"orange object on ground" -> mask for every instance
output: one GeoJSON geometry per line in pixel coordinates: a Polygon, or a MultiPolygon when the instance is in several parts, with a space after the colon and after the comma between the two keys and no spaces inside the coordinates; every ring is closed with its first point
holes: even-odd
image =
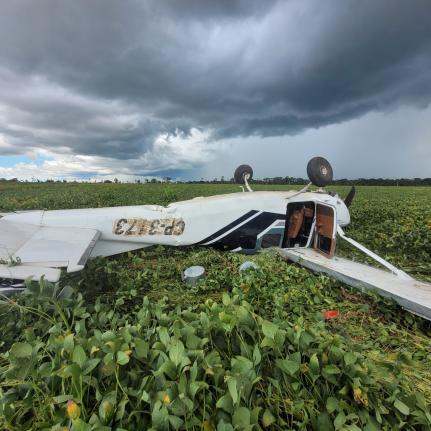
{"type": "Polygon", "coordinates": [[[335,318],[339,316],[339,311],[337,310],[328,310],[330,311],[323,312],[323,313],[325,320],[327,320],[335,318]]]}

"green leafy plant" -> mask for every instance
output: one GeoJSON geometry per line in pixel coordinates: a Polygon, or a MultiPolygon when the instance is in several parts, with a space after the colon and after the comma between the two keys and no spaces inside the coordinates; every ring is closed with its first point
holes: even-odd
{"type": "MultiPolygon", "coordinates": [[[[177,249],[158,247],[107,259],[99,258],[91,261],[84,272],[64,276],[60,284],[28,283],[23,295],[1,298],[0,303],[0,428],[11,430],[131,430],[135,429],[234,430],[284,429],[315,430],[430,430],[431,379],[429,372],[431,346],[428,323],[405,312],[393,303],[374,294],[361,294],[326,276],[319,276],[295,265],[288,265],[275,253],[271,252],[252,257],[261,268],[242,277],[237,268],[246,257],[207,249],[177,249]],[[206,266],[206,278],[196,286],[187,286],[181,280],[181,271],[192,264],[206,266]],[[337,309],[336,318],[325,320],[324,312],[337,309]]],[[[431,213],[429,188],[406,189],[401,196],[396,188],[361,188],[353,207],[350,234],[403,268],[425,279],[429,278],[429,234],[426,227],[431,213]]],[[[159,185],[126,185],[120,184],[86,185],[33,185],[14,186],[20,198],[14,201],[11,195],[2,196],[1,207],[46,203],[46,207],[86,206],[87,195],[81,192],[85,187],[100,206],[115,203],[163,203],[159,185]]],[[[179,198],[211,193],[215,190],[202,184],[195,187],[170,185],[179,198]]],[[[359,258],[348,247],[340,252],[359,258]]],[[[230,185],[220,185],[220,192],[230,185]]]]}

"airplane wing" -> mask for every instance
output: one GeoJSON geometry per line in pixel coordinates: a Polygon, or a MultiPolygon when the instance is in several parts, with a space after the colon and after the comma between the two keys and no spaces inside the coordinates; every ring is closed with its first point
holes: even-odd
{"type": "Polygon", "coordinates": [[[66,267],[69,273],[83,269],[90,254],[100,236],[100,232],[94,229],[66,227],[52,227],[40,226],[23,223],[17,223],[4,220],[0,220],[0,278],[23,280],[31,276],[33,280],[39,280],[43,274],[46,280],[54,282],[58,281],[60,277],[59,267],[66,267]]]}
{"type": "Polygon", "coordinates": [[[280,249],[280,254],[288,259],[316,272],[323,272],[351,286],[364,290],[373,289],[383,296],[394,298],[397,303],[407,310],[428,320],[431,320],[431,284],[418,281],[408,276],[404,276],[403,272],[387,271],[381,270],[361,263],[355,262],[339,257],[328,258],[315,250],[310,248],[286,249],[280,249]]]}

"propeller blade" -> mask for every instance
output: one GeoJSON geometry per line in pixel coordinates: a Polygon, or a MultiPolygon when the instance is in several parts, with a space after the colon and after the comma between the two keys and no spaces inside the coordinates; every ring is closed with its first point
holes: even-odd
{"type": "Polygon", "coordinates": [[[348,194],[344,200],[345,205],[349,208],[354,198],[356,191],[355,186],[352,186],[352,187],[348,194]]]}

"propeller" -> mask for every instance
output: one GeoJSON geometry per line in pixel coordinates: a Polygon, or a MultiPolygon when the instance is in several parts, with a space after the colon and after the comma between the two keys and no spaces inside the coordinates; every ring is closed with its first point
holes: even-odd
{"type": "Polygon", "coordinates": [[[354,198],[356,191],[355,186],[352,186],[351,190],[349,192],[344,200],[344,202],[347,208],[349,208],[354,198]]]}

